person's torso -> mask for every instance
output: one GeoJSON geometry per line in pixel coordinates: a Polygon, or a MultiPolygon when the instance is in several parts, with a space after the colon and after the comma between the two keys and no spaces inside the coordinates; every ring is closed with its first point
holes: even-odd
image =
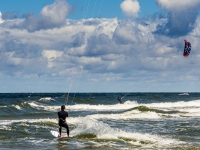
{"type": "Polygon", "coordinates": [[[65,111],[59,111],[58,113],[58,117],[64,120],[66,119],[67,116],[68,118],[68,113],[65,111]]]}

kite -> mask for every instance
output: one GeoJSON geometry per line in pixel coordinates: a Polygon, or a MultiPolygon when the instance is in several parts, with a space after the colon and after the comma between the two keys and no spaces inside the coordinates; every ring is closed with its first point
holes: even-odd
{"type": "Polygon", "coordinates": [[[191,46],[190,42],[189,42],[185,40],[184,39],[185,45],[183,55],[185,57],[189,56],[191,50],[191,46]]]}

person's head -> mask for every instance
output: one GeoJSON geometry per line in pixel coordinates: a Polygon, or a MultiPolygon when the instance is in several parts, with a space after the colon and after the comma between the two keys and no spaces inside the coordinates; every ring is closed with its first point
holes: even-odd
{"type": "Polygon", "coordinates": [[[65,110],[65,105],[62,105],[61,108],[61,110],[65,110]]]}

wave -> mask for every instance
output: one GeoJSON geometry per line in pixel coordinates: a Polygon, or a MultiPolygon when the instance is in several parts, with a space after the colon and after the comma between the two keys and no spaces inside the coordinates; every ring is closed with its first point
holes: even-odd
{"type": "MultiPolygon", "coordinates": [[[[142,103],[138,103],[135,101],[127,101],[123,104],[115,104],[109,105],[101,104],[97,105],[87,104],[82,104],[68,105],[66,106],[66,110],[73,113],[76,112],[88,112],[91,114],[98,112],[101,112],[102,117],[109,118],[106,116],[108,112],[113,120],[113,118],[119,116],[123,116],[123,117],[128,119],[133,118],[150,118],[171,117],[189,117],[194,116],[198,117],[200,113],[200,100],[193,100],[195,101],[190,101],[186,102],[182,101],[174,102],[168,102],[152,103],[148,104],[142,103]]],[[[5,106],[0,106],[0,111],[1,115],[5,115],[29,113],[41,113],[56,112],[60,110],[60,106],[56,105],[57,104],[49,105],[50,104],[45,101],[54,101],[55,100],[49,97],[47,97],[34,101],[32,101],[22,102],[18,104],[14,104],[5,106]],[[44,101],[46,102],[44,104],[43,101],[44,101]]]]}
{"type": "Polygon", "coordinates": [[[74,122],[76,125],[76,126],[71,132],[72,135],[78,137],[82,135],[89,135],[99,140],[101,139],[104,140],[112,140],[110,139],[122,140],[126,142],[141,145],[145,143],[151,144],[155,144],[164,145],[172,143],[181,143],[181,142],[171,139],[156,135],[154,135],[146,133],[145,134],[137,132],[130,131],[112,127],[107,124],[104,123],[95,119],[91,119],[90,117],[83,117],[85,118],[80,118],[74,122]]]}
{"type": "Polygon", "coordinates": [[[54,101],[56,100],[50,97],[43,97],[45,98],[40,98],[39,101],[54,101]]]}
{"type": "MultiPolygon", "coordinates": [[[[131,100],[124,100],[124,104],[119,104],[116,98],[119,93],[107,95],[103,94],[83,94],[75,98],[73,102],[67,105],[66,109],[69,113],[67,120],[70,130],[71,139],[66,138],[58,139],[53,137],[50,132],[51,130],[58,131],[58,124],[57,113],[66,98],[66,94],[50,94],[42,94],[30,95],[26,94],[24,97],[14,95],[13,98],[2,98],[0,102],[0,139],[2,142],[1,147],[7,148],[14,147],[17,149],[30,149],[30,145],[34,145],[35,148],[52,149],[68,148],[75,149],[93,148],[100,149],[114,149],[118,148],[125,149],[153,149],[177,149],[199,146],[198,134],[200,130],[198,125],[198,121],[200,116],[200,101],[199,99],[200,95],[192,96],[192,94],[186,97],[176,96],[173,94],[165,94],[167,95],[156,94],[157,98],[152,94],[140,94],[136,97],[135,95],[128,97],[131,100]]],[[[62,132],[66,132],[64,128],[62,132]]]]}
{"type": "MultiPolygon", "coordinates": [[[[182,143],[182,142],[169,138],[162,136],[155,135],[146,133],[142,133],[130,130],[126,130],[118,128],[113,127],[101,121],[94,119],[89,118],[91,117],[79,117],[75,118],[70,118],[69,120],[70,124],[69,124],[71,129],[70,134],[72,136],[79,139],[93,139],[93,141],[117,140],[126,142],[127,143],[131,143],[135,145],[142,145],[146,144],[155,145],[161,145],[178,144],[182,143]]],[[[38,132],[34,132],[34,130],[29,130],[29,128],[34,128],[36,130],[42,130],[50,134],[50,130],[58,130],[57,121],[57,119],[24,119],[22,120],[5,120],[4,122],[0,122],[0,129],[2,130],[15,132],[19,134],[39,134],[39,131],[38,132]]]]}
{"type": "Polygon", "coordinates": [[[134,120],[139,119],[141,120],[146,119],[144,120],[149,119],[160,119],[163,117],[158,114],[154,112],[150,112],[142,113],[138,111],[128,111],[130,112],[115,114],[117,113],[113,114],[98,114],[88,115],[90,118],[97,119],[115,120],[134,120]]]}
{"type": "Polygon", "coordinates": [[[189,107],[200,107],[200,100],[194,100],[192,101],[185,101],[187,102],[183,101],[173,102],[169,102],[161,103],[163,102],[159,103],[156,103],[146,104],[151,107],[167,108],[174,108],[189,107]]]}
{"type": "MultiPolygon", "coordinates": [[[[146,117],[147,118],[157,118],[161,117],[155,112],[151,112],[147,111],[145,113],[140,111],[136,107],[136,109],[131,110],[118,114],[96,114],[84,116],[72,117],[66,118],[70,128],[70,135],[77,139],[90,141],[98,143],[101,142],[106,142],[112,141],[110,142],[116,141],[139,146],[146,147],[146,146],[152,148],[152,146],[163,148],[162,147],[174,146],[182,144],[188,144],[173,138],[173,136],[164,137],[166,136],[161,134],[159,135],[155,134],[146,132],[149,130],[142,131],[137,129],[137,122],[135,122],[135,125],[126,128],[125,125],[119,125],[122,119],[128,120],[133,119],[132,117],[138,115],[138,118],[146,117]],[[108,119],[116,120],[113,124],[106,121],[108,119]],[[117,122],[118,126],[115,125],[117,122]]],[[[40,119],[25,119],[5,120],[1,120],[0,125],[0,130],[6,133],[9,132],[16,134],[9,138],[17,137],[21,135],[26,136],[33,136],[37,138],[41,138],[41,132],[43,136],[49,138],[51,137],[50,132],[52,130],[58,131],[58,118],[42,118],[40,119]]],[[[196,128],[199,129],[197,124],[196,128]]],[[[147,119],[144,120],[147,121],[147,119]]]]}
{"type": "Polygon", "coordinates": [[[150,112],[148,111],[153,112],[166,114],[164,113],[168,114],[172,114],[181,112],[179,111],[174,111],[176,110],[172,111],[162,110],[161,109],[149,108],[146,106],[140,106],[133,108],[136,109],[142,112],[150,112]]]}

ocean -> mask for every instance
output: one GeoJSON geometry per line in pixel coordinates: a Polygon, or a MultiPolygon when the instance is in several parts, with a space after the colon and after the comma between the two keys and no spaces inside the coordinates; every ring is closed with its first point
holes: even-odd
{"type": "MultiPolygon", "coordinates": [[[[200,93],[189,93],[189,95],[180,95],[180,93],[70,93],[68,101],[66,99],[68,93],[0,93],[0,149],[5,150],[13,149],[28,150],[36,149],[45,150],[63,150],[61,149],[74,150],[78,149],[85,150],[111,150],[154,149],[185,149],[200,149],[200,93]],[[71,138],[64,137],[60,138],[53,137],[50,131],[58,131],[58,121],[57,113],[60,109],[60,106],[67,103],[66,110],[69,114],[67,121],[70,131],[71,138]],[[123,104],[119,104],[118,97],[123,97],[123,104]]],[[[65,129],[61,130],[66,133],[65,129]]]]}

